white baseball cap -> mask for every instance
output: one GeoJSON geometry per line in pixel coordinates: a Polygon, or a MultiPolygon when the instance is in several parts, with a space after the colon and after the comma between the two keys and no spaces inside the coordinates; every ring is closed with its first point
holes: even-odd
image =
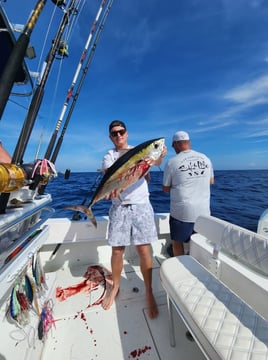
{"type": "Polygon", "coordinates": [[[180,131],[176,132],[173,136],[172,142],[178,141],[189,140],[190,140],[189,134],[187,132],[183,131],[180,131]]]}

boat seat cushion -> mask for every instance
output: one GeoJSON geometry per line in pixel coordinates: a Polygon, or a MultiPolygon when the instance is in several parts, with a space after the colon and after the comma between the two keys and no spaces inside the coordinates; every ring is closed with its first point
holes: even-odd
{"type": "Polygon", "coordinates": [[[216,245],[223,251],[254,270],[268,276],[268,239],[264,236],[225,221],[211,216],[201,216],[196,220],[195,227],[195,231],[206,237],[209,242],[215,246],[216,245]]]}
{"type": "Polygon", "coordinates": [[[168,297],[183,319],[207,358],[215,360],[218,359],[239,360],[246,359],[264,359],[268,358],[268,322],[257,313],[218,279],[214,276],[192,257],[187,255],[167,259],[162,263],[160,271],[161,282],[166,292],[168,297]]]}

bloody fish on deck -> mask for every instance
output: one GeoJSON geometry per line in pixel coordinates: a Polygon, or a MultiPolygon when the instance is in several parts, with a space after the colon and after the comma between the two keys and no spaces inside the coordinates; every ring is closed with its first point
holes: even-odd
{"type": "Polygon", "coordinates": [[[158,160],[164,148],[164,138],[158,138],[156,139],[149,140],[135,147],[130,149],[115,161],[115,162],[105,173],[88,206],[78,205],[65,207],[68,209],[82,212],[87,215],[95,226],[97,228],[97,223],[91,208],[94,204],[110,195],[115,189],[119,194],[129,186],[133,184],[148,172],[151,165],[149,160],[153,161],[158,160]]]}

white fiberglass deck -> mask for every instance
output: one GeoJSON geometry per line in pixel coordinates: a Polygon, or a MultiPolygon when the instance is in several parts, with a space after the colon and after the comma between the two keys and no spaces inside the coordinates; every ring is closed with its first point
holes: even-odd
{"type": "MultiPolygon", "coordinates": [[[[127,264],[122,275],[120,291],[112,308],[107,311],[103,310],[100,304],[88,307],[100,297],[103,291],[102,287],[90,292],[80,292],[61,301],[53,298],[55,327],[51,329],[45,342],[44,350],[41,358],[45,360],[53,358],[58,359],[100,359],[104,360],[113,359],[163,359],[167,360],[180,359],[204,359],[196,344],[188,340],[185,336],[186,329],[180,319],[175,319],[178,325],[176,329],[177,347],[171,348],[169,341],[169,328],[166,301],[166,295],[161,286],[159,279],[159,263],[155,261],[153,275],[154,291],[159,308],[159,315],[157,319],[152,320],[148,318],[146,309],[143,282],[138,266],[127,264]]],[[[64,288],[83,283],[85,279],[83,276],[88,266],[78,266],[72,269],[57,270],[56,286],[64,288]]]]}

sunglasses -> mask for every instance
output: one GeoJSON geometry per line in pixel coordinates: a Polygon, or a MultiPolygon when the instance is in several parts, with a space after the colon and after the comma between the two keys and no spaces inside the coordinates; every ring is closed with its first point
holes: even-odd
{"type": "Polygon", "coordinates": [[[124,129],[120,129],[122,130],[115,131],[111,131],[110,135],[113,137],[117,137],[118,135],[123,136],[126,132],[126,130],[124,129]]]}

